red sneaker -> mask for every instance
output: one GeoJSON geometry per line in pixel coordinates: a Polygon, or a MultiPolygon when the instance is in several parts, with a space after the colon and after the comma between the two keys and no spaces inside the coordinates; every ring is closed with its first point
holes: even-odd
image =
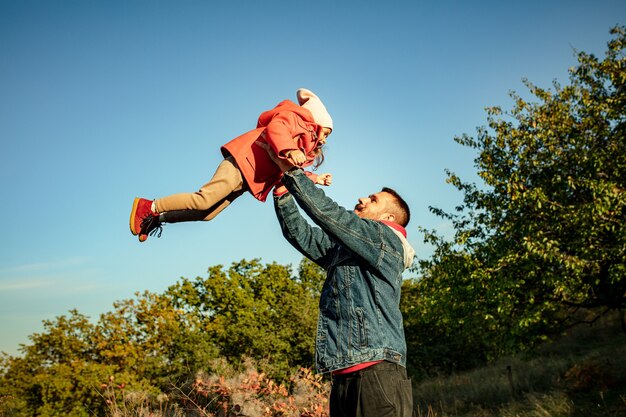
{"type": "Polygon", "coordinates": [[[133,235],[139,235],[141,231],[142,227],[142,222],[148,217],[159,216],[151,210],[152,200],[149,200],[141,198],[135,198],[133,204],[130,216],[130,230],[133,235]]]}
{"type": "Polygon", "coordinates": [[[141,228],[138,237],[139,241],[143,242],[147,239],[149,235],[156,235],[157,238],[160,238],[162,233],[162,224],[159,218],[159,215],[148,214],[141,223],[141,228]]]}

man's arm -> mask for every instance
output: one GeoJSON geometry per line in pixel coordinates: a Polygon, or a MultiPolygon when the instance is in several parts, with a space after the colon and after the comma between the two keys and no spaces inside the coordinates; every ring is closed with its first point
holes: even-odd
{"type": "Polygon", "coordinates": [[[292,169],[284,173],[282,181],[284,185],[306,214],[333,240],[339,242],[372,266],[378,269],[386,254],[394,257],[394,261],[402,263],[403,250],[397,248],[400,243],[397,236],[386,226],[372,220],[361,219],[352,211],[339,206],[336,202],[328,197],[306,177],[301,169],[292,169]]]}
{"type": "MultiPolygon", "coordinates": [[[[280,196],[274,197],[274,204],[276,213],[284,236],[289,243],[305,256],[323,268],[327,267],[329,260],[329,251],[332,247],[333,243],[328,235],[319,228],[311,226],[302,216],[291,195],[288,193],[280,196]]],[[[306,180],[312,183],[309,179],[306,180]]]]}

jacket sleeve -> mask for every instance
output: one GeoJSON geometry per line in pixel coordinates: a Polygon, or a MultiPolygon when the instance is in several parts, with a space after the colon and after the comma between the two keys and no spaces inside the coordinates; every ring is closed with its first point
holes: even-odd
{"type": "Polygon", "coordinates": [[[361,258],[375,269],[380,270],[382,263],[393,258],[395,263],[403,264],[403,249],[398,237],[386,226],[378,222],[358,217],[355,213],[340,206],[307,178],[301,169],[295,169],[284,174],[282,181],[298,204],[317,226],[333,240],[340,243],[361,258]]]}
{"type": "Polygon", "coordinates": [[[298,130],[298,122],[299,116],[292,112],[288,111],[284,111],[275,115],[266,127],[265,138],[268,143],[279,157],[284,158],[287,151],[292,150],[297,150],[298,148],[296,141],[294,139],[295,134],[298,130]]]}
{"type": "Polygon", "coordinates": [[[288,193],[283,195],[274,197],[274,203],[275,209],[282,231],[283,235],[290,244],[305,256],[326,270],[329,263],[330,251],[334,244],[326,233],[318,227],[313,227],[304,219],[294,201],[293,197],[288,193]]]}

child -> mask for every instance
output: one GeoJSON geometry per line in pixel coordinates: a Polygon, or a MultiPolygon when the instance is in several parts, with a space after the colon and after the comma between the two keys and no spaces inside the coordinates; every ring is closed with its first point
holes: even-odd
{"type": "MultiPolygon", "coordinates": [[[[139,242],[144,242],[151,234],[160,237],[162,229],[161,224],[184,221],[211,220],[245,191],[249,191],[254,197],[263,202],[276,184],[280,181],[282,173],[270,157],[266,149],[271,148],[279,158],[286,159],[296,165],[306,167],[316,162],[316,166],[320,165],[324,158],[322,148],[333,128],[332,119],[321,100],[312,91],[300,88],[297,92],[298,105],[289,100],[284,100],[272,109],[264,112],[259,116],[257,128],[241,135],[222,146],[221,151],[224,157],[211,180],[194,193],[181,193],[154,200],[135,198],[130,217],[130,227],[132,235],[138,235],[139,242]]],[[[310,173],[311,179],[317,184],[330,185],[332,178],[330,174],[317,175],[310,173]]]]}

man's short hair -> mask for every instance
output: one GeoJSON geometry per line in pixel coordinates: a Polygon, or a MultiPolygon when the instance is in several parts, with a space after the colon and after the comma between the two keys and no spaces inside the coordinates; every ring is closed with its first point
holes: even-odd
{"type": "Polygon", "coordinates": [[[407,226],[410,220],[410,210],[408,205],[404,199],[394,190],[387,187],[383,187],[381,191],[389,194],[394,197],[395,204],[393,204],[394,213],[393,213],[396,217],[396,222],[405,228],[407,226]]]}

